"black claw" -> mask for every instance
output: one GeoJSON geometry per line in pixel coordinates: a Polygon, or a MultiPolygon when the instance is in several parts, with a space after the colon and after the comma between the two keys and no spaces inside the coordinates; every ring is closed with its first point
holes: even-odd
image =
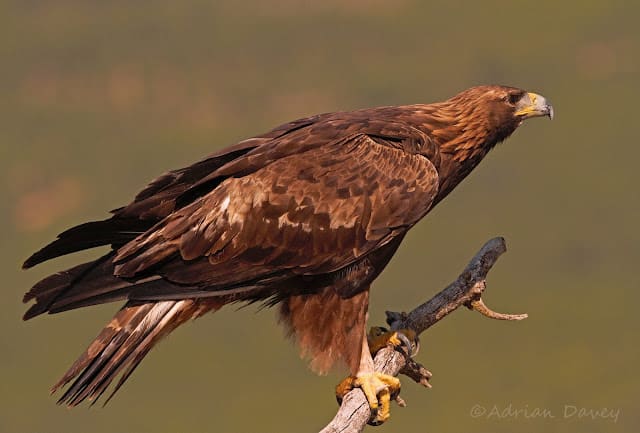
{"type": "Polygon", "coordinates": [[[401,340],[403,344],[407,349],[409,356],[412,356],[412,344],[410,340],[409,340],[407,336],[400,332],[397,332],[397,337],[401,340]]]}
{"type": "Polygon", "coordinates": [[[407,349],[408,356],[411,357],[415,356],[418,353],[419,349],[419,340],[417,336],[416,335],[415,344],[415,350],[414,348],[414,344],[406,335],[399,331],[397,331],[397,335],[407,349]]]}
{"type": "Polygon", "coordinates": [[[420,341],[418,336],[416,335],[414,342],[414,348],[411,355],[410,356],[412,357],[417,355],[419,351],[420,347],[420,341]]]}
{"type": "Polygon", "coordinates": [[[367,422],[368,425],[373,426],[379,426],[381,425],[385,422],[377,418],[378,412],[377,408],[376,410],[370,409],[371,410],[371,414],[370,418],[367,422]]]}

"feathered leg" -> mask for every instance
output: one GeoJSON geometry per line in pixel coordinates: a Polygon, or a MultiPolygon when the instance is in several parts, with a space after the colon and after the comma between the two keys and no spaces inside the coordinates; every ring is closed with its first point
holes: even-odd
{"type": "Polygon", "coordinates": [[[381,373],[375,372],[372,353],[369,347],[368,337],[363,327],[360,360],[356,373],[352,371],[352,375],[343,380],[336,388],[336,395],[339,403],[341,403],[343,397],[355,387],[361,388],[366,397],[371,410],[372,416],[369,422],[372,425],[379,425],[385,422],[390,416],[390,401],[398,396],[400,389],[400,381],[395,377],[381,373]]]}

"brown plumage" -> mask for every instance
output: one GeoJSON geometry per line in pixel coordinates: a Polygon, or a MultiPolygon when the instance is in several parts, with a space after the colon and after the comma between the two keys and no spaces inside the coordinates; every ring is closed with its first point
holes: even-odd
{"type": "Polygon", "coordinates": [[[407,231],[464,179],[494,145],[508,137],[527,117],[553,114],[543,97],[510,87],[486,86],[471,88],[444,102],[323,114],[291,122],[213,154],[191,166],[162,175],[141,191],[129,205],[115,210],[111,218],[74,227],[25,261],[25,268],[62,255],[107,244],[113,250],[102,257],[39,281],[25,296],[24,301],[36,300],[23,318],[118,300],[128,301],[53,389],[76,379],[59,400],[72,406],[86,399],[96,400],[119,373],[123,373],[116,391],[150,349],[162,337],[186,321],[233,302],[260,302],[279,306],[281,320],[315,370],[324,373],[337,361],[346,364],[355,375],[361,363],[361,345],[366,324],[369,286],[389,262],[407,231]]]}

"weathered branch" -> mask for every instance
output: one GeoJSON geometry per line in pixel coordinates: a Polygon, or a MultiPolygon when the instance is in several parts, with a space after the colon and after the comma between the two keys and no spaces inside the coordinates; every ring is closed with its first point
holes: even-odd
{"type": "MultiPolygon", "coordinates": [[[[490,240],[480,249],[457,279],[431,299],[416,308],[409,313],[387,312],[387,321],[392,329],[412,329],[419,335],[462,305],[478,312],[487,317],[502,320],[522,320],[528,316],[524,314],[514,315],[494,312],[485,305],[481,297],[486,287],[486,276],[501,254],[507,250],[504,238],[499,237],[490,240]]],[[[365,396],[359,388],[355,388],[345,396],[337,413],[331,422],[320,433],[354,433],[362,431],[371,415],[365,396]]],[[[376,371],[395,376],[401,373],[428,387],[431,373],[401,350],[388,347],[377,352],[374,361],[376,371]]],[[[398,398],[398,402],[401,406],[405,403],[398,398]]]]}

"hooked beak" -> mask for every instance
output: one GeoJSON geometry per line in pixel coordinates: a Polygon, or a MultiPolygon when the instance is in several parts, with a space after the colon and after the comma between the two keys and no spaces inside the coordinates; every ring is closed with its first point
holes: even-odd
{"type": "Polygon", "coordinates": [[[554,110],[552,106],[543,96],[529,92],[524,95],[517,104],[515,115],[523,119],[534,117],[548,116],[552,120],[554,116],[554,110]]]}

